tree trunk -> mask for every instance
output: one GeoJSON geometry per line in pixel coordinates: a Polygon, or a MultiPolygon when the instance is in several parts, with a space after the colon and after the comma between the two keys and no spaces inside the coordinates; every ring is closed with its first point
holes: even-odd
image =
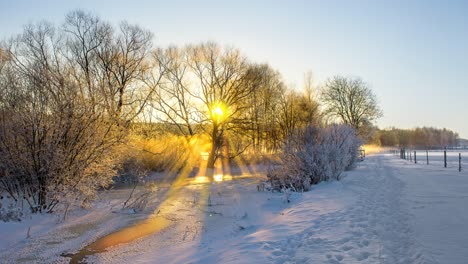
{"type": "Polygon", "coordinates": [[[218,130],[218,124],[214,123],[211,137],[212,139],[212,144],[208,159],[207,166],[207,168],[211,168],[210,169],[214,168],[214,166],[216,159],[216,154],[219,147],[218,130]]]}
{"type": "Polygon", "coordinates": [[[34,213],[37,212],[41,212],[46,209],[47,197],[47,188],[46,184],[45,175],[41,174],[40,174],[38,178],[39,191],[38,196],[38,202],[36,206],[38,206],[38,207],[34,209],[34,213]]]}

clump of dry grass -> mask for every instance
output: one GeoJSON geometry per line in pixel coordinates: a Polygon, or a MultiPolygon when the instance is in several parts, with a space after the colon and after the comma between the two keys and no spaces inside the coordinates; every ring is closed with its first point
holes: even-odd
{"type": "Polygon", "coordinates": [[[383,147],[375,144],[366,144],[361,147],[361,148],[365,150],[366,155],[379,153],[384,151],[387,149],[383,147]]]}

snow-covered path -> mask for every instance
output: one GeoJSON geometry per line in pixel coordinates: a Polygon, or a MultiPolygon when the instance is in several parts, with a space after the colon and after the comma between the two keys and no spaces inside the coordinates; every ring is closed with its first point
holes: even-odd
{"type": "MultiPolygon", "coordinates": [[[[304,199],[293,209],[285,212],[291,217],[295,217],[296,221],[278,221],[280,226],[298,225],[303,226],[302,231],[292,235],[278,233],[281,239],[276,239],[264,241],[260,237],[259,246],[269,249],[271,253],[266,262],[285,263],[428,263],[432,261],[421,254],[420,248],[410,228],[408,210],[403,200],[404,184],[394,174],[399,172],[391,165],[387,165],[390,161],[387,156],[377,155],[370,158],[354,171],[348,173],[347,177],[340,183],[326,183],[330,185],[324,188],[319,185],[317,189],[304,195],[304,199]],[[317,208],[328,207],[326,203],[347,204],[341,208],[327,212],[319,211],[315,213],[317,208]],[[323,203],[322,199],[316,199],[317,194],[324,197],[328,202],[323,203]]],[[[281,230],[273,225],[265,229],[281,230]]]]}

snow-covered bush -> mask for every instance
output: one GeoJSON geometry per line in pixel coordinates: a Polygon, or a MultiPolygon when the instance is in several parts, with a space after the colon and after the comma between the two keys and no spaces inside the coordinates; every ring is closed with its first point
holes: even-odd
{"type": "Polygon", "coordinates": [[[297,131],[286,141],[281,158],[281,165],[269,171],[268,176],[273,188],[279,190],[283,188],[291,188],[298,191],[300,190],[305,191],[309,190],[311,185],[322,181],[333,180],[339,180],[341,173],[345,170],[353,168],[358,158],[358,153],[361,142],[355,130],[347,125],[337,125],[333,124],[324,128],[308,127],[297,131]]]}
{"type": "Polygon", "coordinates": [[[0,127],[2,131],[0,138],[0,189],[6,192],[17,201],[25,200],[32,212],[51,212],[62,201],[71,196],[71,200],[80,199],[86,199],[91,196],[98,187],[108,185],[115,172],[115,155],[114,146],[122,135],[117,124],[110,124],[105,118],[93,113],[93,108],[73,99],[62,99],[63,104],[56,101],[52,103],[47,110],[36,109],[30,110],[21,105],[21,100],[15,101],[19,108],[13,107],[7,110],[1,108],[0,127]]]}
{"type": "Polygon", "coordinates": [[[21,219],[23,216],[23,212],[21,209],[21,208],[11,205],[6,208],[0,208],[0,220],[5,222],[14,221],[21,221],[21,219]]]}
{"type": "Polygon", "coordinates": [[[0,221],[8,222],[9,221],[20,221],[23,216],[23,212],[20,207],[16,206],[16,204],[13,200],[8,198],[1,194],[1,191],[0,193],[0,221]]]}

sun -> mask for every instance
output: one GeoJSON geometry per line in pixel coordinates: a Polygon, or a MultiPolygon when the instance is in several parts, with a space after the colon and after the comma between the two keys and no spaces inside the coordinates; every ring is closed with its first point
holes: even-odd
{"type": "Polygon", "coordinates": [[[222,121],[226,118],[227,114],[227,110],[225,105],[221,103],[217,103],[212,107],[211,112],[211,119],[217,122],[221,122],[222,121]]]}
{"type": "Polygon", "coordinates": [[[220,106],[216,106],[214,110],[213,108],[214,114],[214,115],[219,116],[223,116],[224,112],[222,108],[220,106]]]}

